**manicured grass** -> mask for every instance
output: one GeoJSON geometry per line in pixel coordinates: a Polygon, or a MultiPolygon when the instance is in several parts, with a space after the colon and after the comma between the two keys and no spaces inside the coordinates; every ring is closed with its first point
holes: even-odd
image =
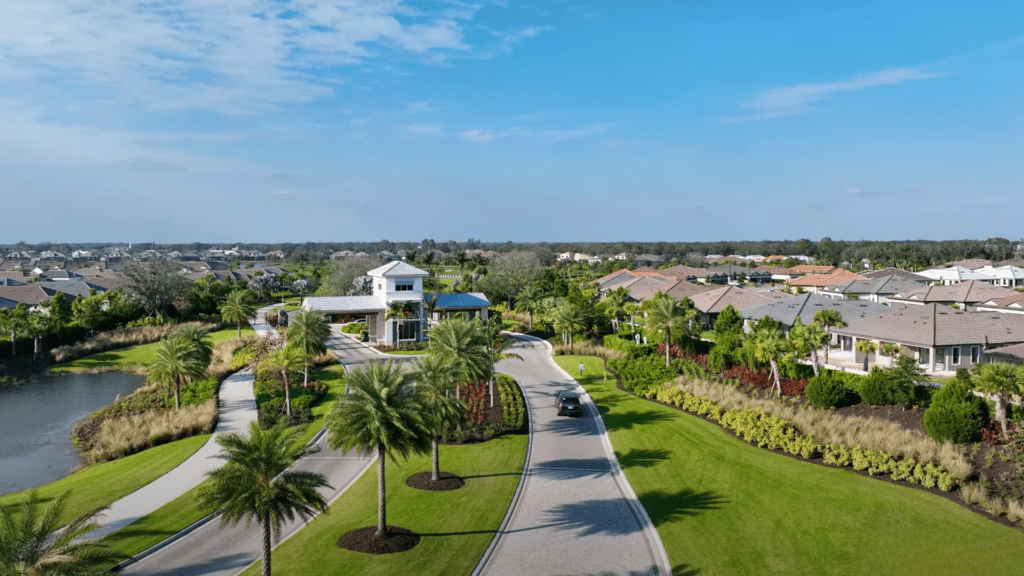
{"type": "MultiPolygon", "coordinates": [[[[527,437],[523,435],[509,435],[480,444],[441,447],[441,469],[463,476],[467,485],[458,490],[446,492],[419,491],[405,486],[408,476],[431,469],[429,455],[415,456],[397,466],[389,460],[386,469],[388,524],[414,530],[422,536],[420,544],[410,551],[378,556],[347,551],[336,547],[338,538],[351,530],[377,524],[377,478],[375,465],[331,505],[331,513],[323,514],[273,551],[274,573],[301,576],[328,573],[432,576],[437,575],[468,575],[480,559],[506,512],[522,471],[527,437]]],[[[258,562],[243,573],[247,575],[259,575],[258,562]]]]}
{"type": "Polygon", "coordinates": [[[619,391],[612,380],[605,380],[600,359],[566,355],[555,360],[572,374],[582,360],[586,366],[581,382],[598,406],[628,479],[655,523],[677,574],[697,569],[702,576],[722,574],[1024,574],[1024,567],[1015,551],[1024,548],[1024,532],[992,522],[939,496],[842,470],[808,463],[752,446],[732,436],[708,421],[619,391]]]}
{"type": "MultiPolygon", "coordinates": [[[[154,351],[159,342],[134,346],[95,354],[69,362],[55,365],[50,368],[51,373],[78,372],[100,369],[113,369],[129,371],[137,370],[154,359],[154,351]]],[[[210,332],[210,336],[214,344],[221,341],[236,338],[238,332],[237,327],[230,327],[214,332],[210,332]]],[[[242,326],[242,337],[255,334],[250,326],[242,326]]]]}
{"type": "Polygon", "coordinates": [[[344,367],[338,363],[318,370],[310,370],[310,380],[319,380],[327,384],[329,388],[323,399],[317,404],[312,407],[313,420],[307,424],[305,430],[295,439],[296,445],[301,446],[306,444],[323,428],[328,414],[338,397],[344,394],[344,367]]]}
{"type": "Polygon", "coordinates": [[[195,504],[195,497],[204,482],[150,514],[123,528],[105,537],[102,541],[127,557],[136,555],[184,529],[207,515],[207,511],[199,510],[195,504]]]}
{"type": "MultiPolygon", "coordinates": [[[[136,490],[168,472],[193,454],[209,439],[211,435],[202,435],[188,438],[155,447],[136,454],[108,462],[91,465],[62,479],[36,488],[39,496],[46,502],[69,489],[73,490],[67,504],[63,521],[68,521],[80,514],[96,507],[107,505],[136,490]]],[[[21,492],[0,497],[0,506],[20,502],[21,492]]]]}

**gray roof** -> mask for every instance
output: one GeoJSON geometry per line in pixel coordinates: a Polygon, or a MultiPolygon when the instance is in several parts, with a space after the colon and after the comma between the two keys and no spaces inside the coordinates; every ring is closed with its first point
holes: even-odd
{"type": "Polygon", "coordinates": [[[17,301],[6,298],[0,297],[0,309],[11,309],[16,307],[18,303],[17,301]]]}
{"type": "Polygon", "coordinates": [[[35,284],[46,288],[63,293],[66,295],[76,297],[88,297],[90,290],[94,290],[98,293],[106,292],[108,288],[91,282],[79,281],[49,281],[47,282],[38,282],[35,284]]]}
{"type": "Polygon", "coordinates": [[[840,284],[822,287],[822,291],[827,292],[859,294],[891,295],[927,287],[924,283],[906,279],[893,275],[888,276],[877,277],[867,280],[853,280],[840,284]]]}
{"type": "Polygon", "coordinates": [[[845,328],[832,330],[837,334],[884,340],[924,347],[970,344],[994,345],[1024,343],[1024,316],[989,312],[967,312],[955,310],[941,305],[931,304],[923,306],[914,306],[885,315],[852,320],[845,328]]]}
{"type": "Polygon", "coordinates": [[[898,268],[888,267],[883,269],[859,272],[860,275],[870,279],[875,279],[890,276],[894,276],[923,283],[930,283],[932,280],[918,274],[898,268]]]}
{"type": "Polygon", "coordinates": [[[771,302],[771,298],[750,290],[745,290],[735,286],[725,286],[690,297],[694,305],[701,312],[712,314],[719,313],[729,305],[738,311],[771,302]]]}
{"type": "Polygon", "coordinates": [[[367,272],[367,275],[377,277],[415,276],[422,277],[429,276],[429,273],[401,261],[394,261],[367,272]]]}
{"type": "Polygon", "coordinates": [[[374,312],[383,311],[386,307],[376,296],[368,295],[356,296],[316,297],[308,297],[303,300],[303,308],[307,310],[314,310],[326,313],[341,313],[374,312]]]}
{"type": "Polygon", "coordinates": [[[1018,294],[1010,289],[992,285],[981,281],[972,280],[946,286],[925,286],[905,292],[901,292],[895,295],[899,299],[918,302],[930,303],[959,302],[972,304],[1000,298],[1006,298],[1018,294]]]}
{"type": "Polygon", "coordinates": [[[819,310],[829,308],[837,310],[847,323],[854,319],[891,313],[893,309],[887,306],[867,301],[855,300],[836,300],[823,296],[808,293],[747,308],[741,310],[741,316],[746,319],[755,320],[768,316],[786,326],[792,326],[799,316],[804,324],[813,323],[813,316],[819,310]]]}

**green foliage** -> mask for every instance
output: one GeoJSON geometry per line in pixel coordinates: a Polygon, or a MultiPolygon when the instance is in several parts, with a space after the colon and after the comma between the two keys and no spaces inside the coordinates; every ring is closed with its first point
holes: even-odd
{"type": "Polygon", "coordinates": [[[873,405],[888,405],[900,403],[900,399],[905,398],[900,393],[887,373],[877,366],[871,368],[871,370],[868,376],[860,382],[858,391],[863,401],[873,405]]]}
{"type": "Polygon", "coordinates": [[[968,443],[978,441],[981,437],[981,432],[988,423],[988,412],[987,405],[981,398],[974,396],[967,384],[954,379],[933,395],[931,405],[924,415],[924,425],[928,435],[938,441],[949,440],[958,443],[968,443]]]}
{"type": "Polygon", "coordinates": [[[341,332],[351,334],[357,334],[364,330],[367,330],[368,328],[367,324],[362,322],[354,322],[341,326],[341,332]]]}
{"type": "Polygon", "coordinates": [[[833,375],[832,371],[825,370],[818,376],[809,379],[805,393],[811,403],[818,408],[825,409],[838,406],[846,397],[848,393],[847,387],[843,381],[833,375]]]}
{"type": "Polygon", "coordinates": [[[608,364],[609,368],[621,378],[624,389],[633,390],[638,386],[645,386],[653,384],[659,384],[673,379],[679,375],[678,370],[670,365],[666,366],[664,362],[660,357],[652,355],[633,358],[617,359],[609,359],[608,364]]]}
{"type": "Polygon", "coordinates": [[[656,351],[656,347],[653,345],[636,344],[631,338],[614,335],[607,335],[603,337],[603,345],[608,348],[614,350],[624,353],[631,357],[646,356],[652,354],[656,351]]]}

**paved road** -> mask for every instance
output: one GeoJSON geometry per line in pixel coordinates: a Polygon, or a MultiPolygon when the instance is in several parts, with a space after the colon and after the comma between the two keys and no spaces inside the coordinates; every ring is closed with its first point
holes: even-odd
{"type": "Polygon", "coordinates": [[[616,574],[631,575],[668,575],[671,569],[658,535],[618,466],[595,406],[575,381],[554,365],[544,344],[540,341],[523,339],[512,349],[524,360],[502,360],[497,369],[515,378],[524,387],[533,421],[533,436],[525,483],[509,522],[475,573],[485,576],[616,574]],[[585,413],[579,418],[557,416],[554,397],[561,389],[574,389],[580,394],[585,413]]]}

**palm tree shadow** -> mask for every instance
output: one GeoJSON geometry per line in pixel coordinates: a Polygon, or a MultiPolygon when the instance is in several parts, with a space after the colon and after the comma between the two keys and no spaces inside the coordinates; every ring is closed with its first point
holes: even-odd
{"type": "Polygon", "coordinates": [[[620,466],[624,469],[635,467],[644,468],[650,468],[662,461],[667,460],[672,453],[670,450],[660,449],[656,449],[642,450],[633,448],[627,453],[622,455],[616,454],[620,466]]]}
{"type": "Polygon", "coordinates": [[[729,503],[722,495],[711,491],[699,492],[687,489],[672,494],[662,491],[649,492],[639,496],[641,502],[656,526],[681,517],[696,516],[707,510],[716,510],[729,503]]]}
{"type": "Polygon", "coordinates": [[[642,412],[631,411],[611,415],[607,414],[603,415],[605,425],[608,430],[629,429],[647,424],[651,424],[673,420],[674,416],[665,412],[654,412],[656,411],[642,412]]]}
{"type": "MultiPolygon", "coordinates": [[[[656,566],[652,566],[645,571],[613,572],[609,571],[605,572],[580,574],[575,576],[656,576],[662,574],[656,566]]],[[[695,576],[700,573],[700,569],[693,569],[684,564],[680,564],[671,568],[673,576],[695,576]]]]}

